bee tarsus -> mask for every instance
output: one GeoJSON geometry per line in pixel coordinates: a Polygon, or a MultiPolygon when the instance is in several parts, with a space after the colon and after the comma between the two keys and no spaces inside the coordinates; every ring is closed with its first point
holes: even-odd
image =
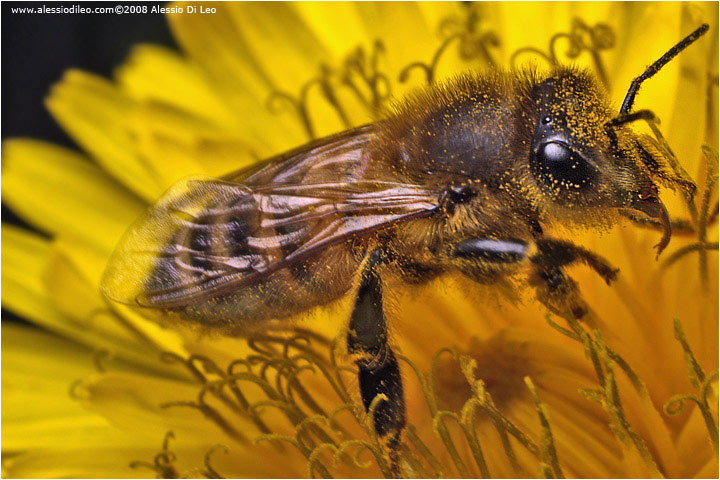
{"type": "Polygon", "coordinates": [[[579,261],[582,262],[591,268],[609,284],[616,279],[619,270],[614,267],[605,259],[599,255],[584,248],[567,241],[554,239],[544,238],[536,242],[538,252],[530,258],[531,262],[539,269],[554,270],[570,265],[579,261]]]}
{"type": "Polygon", "coordinates": [[[565,318],[583,319],[590,309],[582,298],[576,281],[570,277],[562,269],[577,262],[582,262],[591,268],[603,278],[608,285],[617,278],[619,271],[601,256],[584,248],[567,241],[546,238],[536,242],[537,252],[529,258],[534,268],[528,283],[535,288],[537,299],[550,311],[565,318]]]}

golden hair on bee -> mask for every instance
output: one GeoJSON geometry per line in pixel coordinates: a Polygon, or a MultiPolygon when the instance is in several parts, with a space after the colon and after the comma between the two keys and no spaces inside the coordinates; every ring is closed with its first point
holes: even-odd
{"type": "Polygon", "coordinates": [[[570,67],[558,67],[542,74],[534,68],[517,71],[490,70],[482,73],[467,73],[454,77],[447,82],[416,91],[403,101],[395,104],[392,113],[382,122],[377,146],[372,155],[374,168],[369,169],[369,175],[383,175],[376,170],[388,165],[407,181],[425,184],[474,183],[512,195],[515,203],[531,208],[547,221],[558,220],[586,225],[611,224],[616,208],[626,201],[619,197],[632,195],[624,191],[642,177],[639,156],[622,128],[618,134],[616,144],[612,145],[605,126],[614,117],[604,89],[590,72],[570,67]],[[533,159],[540,139],[555,135],[557,141],[553,145],[566,145],[587,152],[586,161],[564,166],[578,175],[552,175],[533,159]],[[618,163],[619,154],[611,149],[622,151],[626,161],[618,163]],[[538,125],[547,125],[546,131],[538,135],[538,125]]]}

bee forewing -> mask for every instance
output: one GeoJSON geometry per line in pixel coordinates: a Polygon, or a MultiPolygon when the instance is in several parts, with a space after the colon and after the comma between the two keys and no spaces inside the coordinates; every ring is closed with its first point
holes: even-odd
{"type": "Polygon", "coordinates": [[[202,177],[192,177],[179,182],[172,187],[126,232],[111,258],[102,280],[101,287],[104,294],[115,301],[133,305],[144,304],[147,290],[160,287],[170,289],[179,287],[190,288],[200,280],[220,273],[211,269],[204,270],[198,265],[193,266],[194,254],[210,254],[212,249],[223,251],[219,243],[226,237],[208,235],[202,238],[192,233],[204,228],[219,232],[224,229],[223,221],[228,220],[229,204],[248,195],[249,190],[244,186],[202,177]],[[179,265],[186,265],[188,270],[160,268],[164,259],[171,259],[179,265]],[[213,208],[221,208],[222,212],[215,212],[213,208]],[[216,224],[208,224],[212,220],[216,220],[216,224]],[[213,218],[214,213],[221,214],[213,218]]]}
{"type": "Polygon", "coordinates": [[[416,185],[364,180],[295,185],[273,185],[251,188],[244,185],[220,180],[192,178],[175,185],[127,232],[110,261],[102,282],[103,291],[110,299],[137,306],[157,308],[180,308],[229,293],[236,289],[257,283],[270,274],[350,238],[361,238],[402,220],[431,214],[437,207],[437,192],[428,191],[416,185]]]}

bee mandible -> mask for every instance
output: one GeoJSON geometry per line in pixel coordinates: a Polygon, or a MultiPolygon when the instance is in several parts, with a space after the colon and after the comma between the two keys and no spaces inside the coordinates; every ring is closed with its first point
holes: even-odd
{"type": "Polygon", "coordinates": [[[613,113],[606,94],[590,72],[561,66],[543,75],[537,71],[466,73],[442,85],[431,86],[398,104],[384,120],[321,139],[220,179],[192,178],[173,186],[125,235],[105,271],[102,287],[106,296],[168,319],[233,335],[248,335],[272,321],[282,321],[318,305],[327,304],[352,292],[356,296],[347,332],[347,349],[357,361],[360,393],[366,410],[378,395],[383,395],[372,421],[394,460],[406,420],[400,369],[387,333],[384,285],[390,277],[417,284],[449,272],[458,272],[483,284],[525,273],[539,300],[552,312],[580,319],[588,312],[573,281],[563,270],[570,265],[583,262],[610,283],[618,272],[602,257],[572,242],[543,235],[549,224],[584,227],[614,223],[618,212],[656,224],[664,230],[658,253],[670,242],[671,230],[668,213],[659,196],[657,184],[692,191],[695,184],[670,162],[650,137],[634,134],[628,123],[653,118],[651,111],[631,111],[639,86],[709,29],[705,24],[677,44],[633,81],[618,114],[613,113]]]}

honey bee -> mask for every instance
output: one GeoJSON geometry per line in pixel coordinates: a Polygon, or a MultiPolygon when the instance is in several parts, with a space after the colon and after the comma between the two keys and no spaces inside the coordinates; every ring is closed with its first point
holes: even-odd
{"type": "Polygon", "coordinates": [[[464,74],[445,84],[429,87],[400,103],[384,120],[324,138],[220,179],[192,178],[173,187],[125,234],[104,275],[103,292],[112,299],[182,322],[241,336],[267,325],[353,293],[355,298],[347,335],[347,349],[357,360],[361,396],[366,410],[377,395],[386,395],[374,415],[375,429],[394,451],[406,421],[400,368],[388,339],[383,286],[390,277],[417,284],[451,271],[486,284],[523,273],[539,299],[551,312],[582,319],[587,310],[572,279],[563,272],[571,263],[585,263],[609,283],[618,272],[602,257],[571,242],[544,236],[545,227],[555,224],[584,227],[616,222],[618,212],[641,216],[663,229],[658,254],[669,242],[672,228],[656,184],[693,191],[692,181],[666,158],[652,138],[634,133],[628,123],[653,117],[650,111],[631,112],[640,85],[709,29],[703,25],[667,52],[632,83],[618,115],[613,112],[605,92],[591,72],[559,66],[548,73],[494,71],[464,74]]]}

